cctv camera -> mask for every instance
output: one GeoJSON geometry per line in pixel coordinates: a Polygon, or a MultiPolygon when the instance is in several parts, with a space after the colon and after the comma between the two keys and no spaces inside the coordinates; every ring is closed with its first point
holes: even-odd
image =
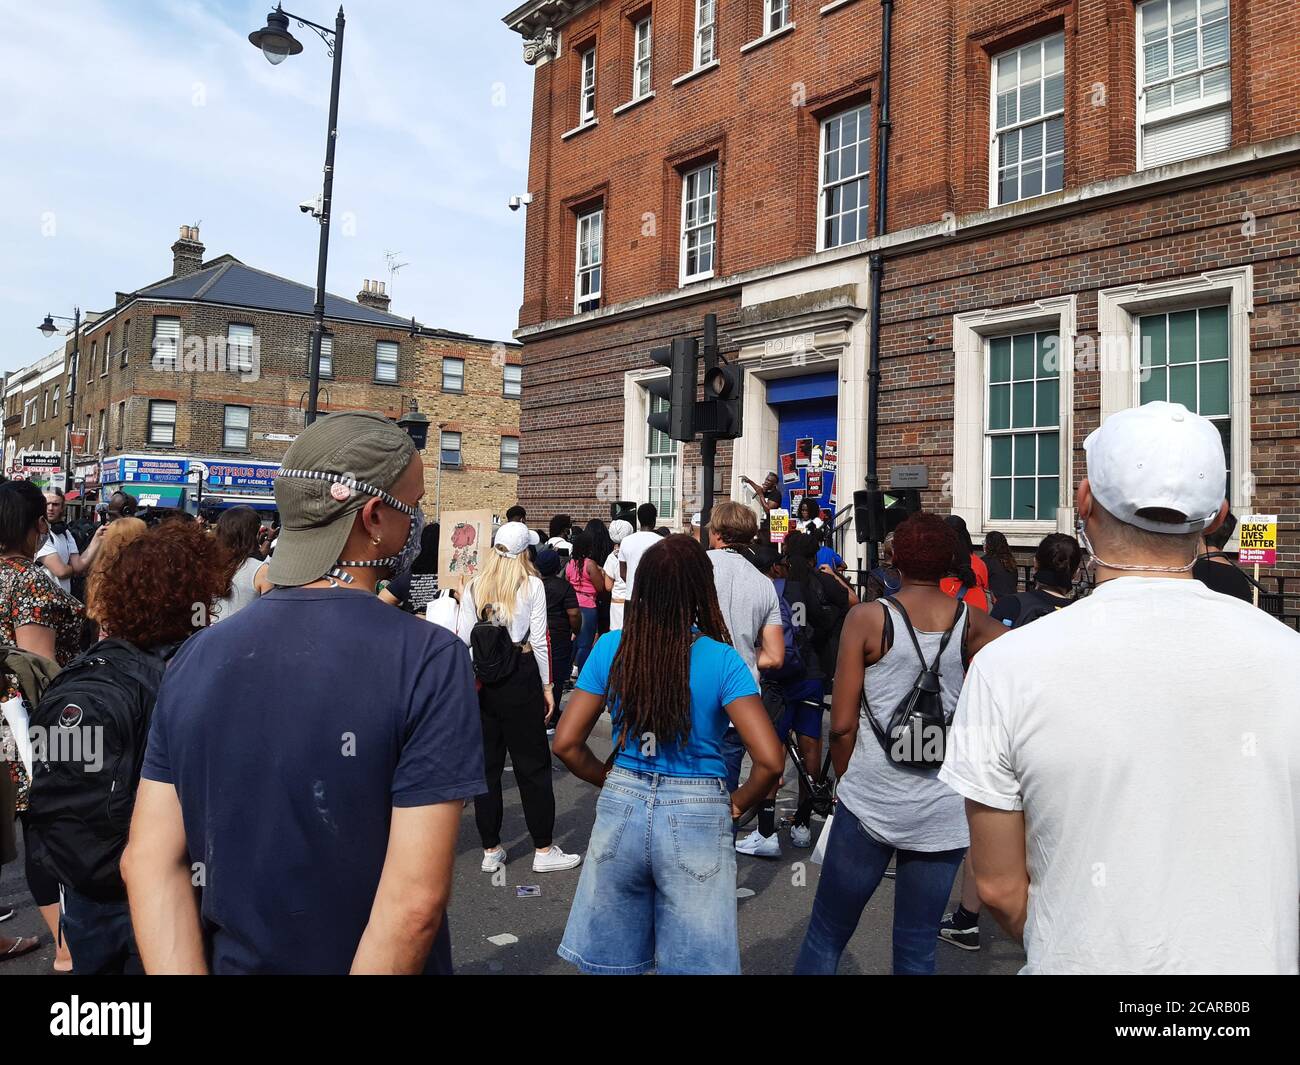
{"type": "Polygon", "coordinates": [[[521,204],[521,197],[517,196],[512,196],[508,202],[508,205],[511,211],[519,211],[521,204]]]}
{"type": "Polygon", "coordinates": [[[509,201],[508,205],[512,211],[518,211],[521,206],[529,206],[533,201],[533,196],[530,192],[525,194],[513,196],[509,201]]]}
{"type": "Polygon", "coordinates": [[[302,201],[299,205],[299,210],[305,214],[309,213],[319,218],[323,209],[323,195],[319,194],[308,200],[302,201]]]}

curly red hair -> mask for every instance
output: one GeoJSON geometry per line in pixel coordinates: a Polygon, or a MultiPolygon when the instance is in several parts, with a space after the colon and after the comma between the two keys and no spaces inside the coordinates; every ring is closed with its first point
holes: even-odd
{"type": "Polygon", "coordinates": [[[920,581],[938,581],[949,572],[957,543],[957,534],[940,516],[923,512],[911,515],[900,524],[893,535],[893,565],[906,577],[920,581]]]}
{"type": "Polygon", "coordinates": [[[164,522],[126,543],[96,575],[95,617],[106,635],[146,649],[183,640],[210,622],[215,602],[229,594],[233,573],[242,559],[235,559],[211,536],[192,522],[164,522]]]}

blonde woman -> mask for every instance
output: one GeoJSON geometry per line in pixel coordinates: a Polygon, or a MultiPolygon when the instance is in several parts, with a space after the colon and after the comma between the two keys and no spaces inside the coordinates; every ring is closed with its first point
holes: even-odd
{"type": "Polygon", "coordinates": [[[475,798],[475,817],[484,852],[481,870],[494,874],[508,859],[501,842],[503,811],[501,783],[507,752],[510,757],[535,852],[531,869],[536,872],[560,871],[578,866],[582,856],[564,853],[552,840],[555,812],[550,751],[545,730],[557,707],[552,681],[545,587],[526,556],[538,539],[522,522],[509,522],[500,528],[477,576],[465,587],[459,612],[458,635],[471,649],[478,681],[487,793],[475,798]],[[500,638],[497,646],[514,647],[507,655],[493,654],[490,663],[482,652],[493,644],[491,630],[473,636],[479,621],[504,629],[509,639],[500,638]]]}

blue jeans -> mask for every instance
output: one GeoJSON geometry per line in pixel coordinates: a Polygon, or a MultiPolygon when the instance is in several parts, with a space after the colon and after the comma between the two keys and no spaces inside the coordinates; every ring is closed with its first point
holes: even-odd
{"type": "Polygon", "coordinates": [[[736,861],[731,828],[729,796],[720,779],[671,777],[613,767],[600,794],[586,858],[558,954],[588,974],[635,975],[654,969],[660,974],[740,974],[736,892],[736,861]]]}
{"type": "Polygon", "coordinates": [[[594,607],[580,607],[582,618],[582,626],[576,640],[574,651],[574,664],[579,675],[595,641],[598,623],[598,609],[594,607]]]}
{"type": "Polygon", "coordinates": [[[102,902],[91,899],[65,887],[64,892],[62,920],[64,935],[73,957],[75,975],[143,975],[143,969],[135,943],[127,901],[102,902]]]}
{"type": "Polygon", "coordinates": [[[810,921],[794,970],[797,975],[835,975],[841,956],[855,930],[862,913],[884,874],[892,855],[897,854],[893,932],[893,972],[899,975],[933,975],[938,931],[965,848],[939,852],[919,852],[897,849],[876,841],[841,802],[836,809],[810,921]]]}

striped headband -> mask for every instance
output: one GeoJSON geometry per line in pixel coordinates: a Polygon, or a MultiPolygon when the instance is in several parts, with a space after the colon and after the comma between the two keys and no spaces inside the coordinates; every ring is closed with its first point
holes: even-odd
{"type": "Polygon", "coordinates": [[[416,507],[402,502],[378,487],[360,481],[348,474],[329,471],[301,470],[282,469],[276,472],[276,478],[290,478],[314,480],[339,484],[358,492],[378,498],[393,508],[413,518],[417,511],[416,507]]]}

